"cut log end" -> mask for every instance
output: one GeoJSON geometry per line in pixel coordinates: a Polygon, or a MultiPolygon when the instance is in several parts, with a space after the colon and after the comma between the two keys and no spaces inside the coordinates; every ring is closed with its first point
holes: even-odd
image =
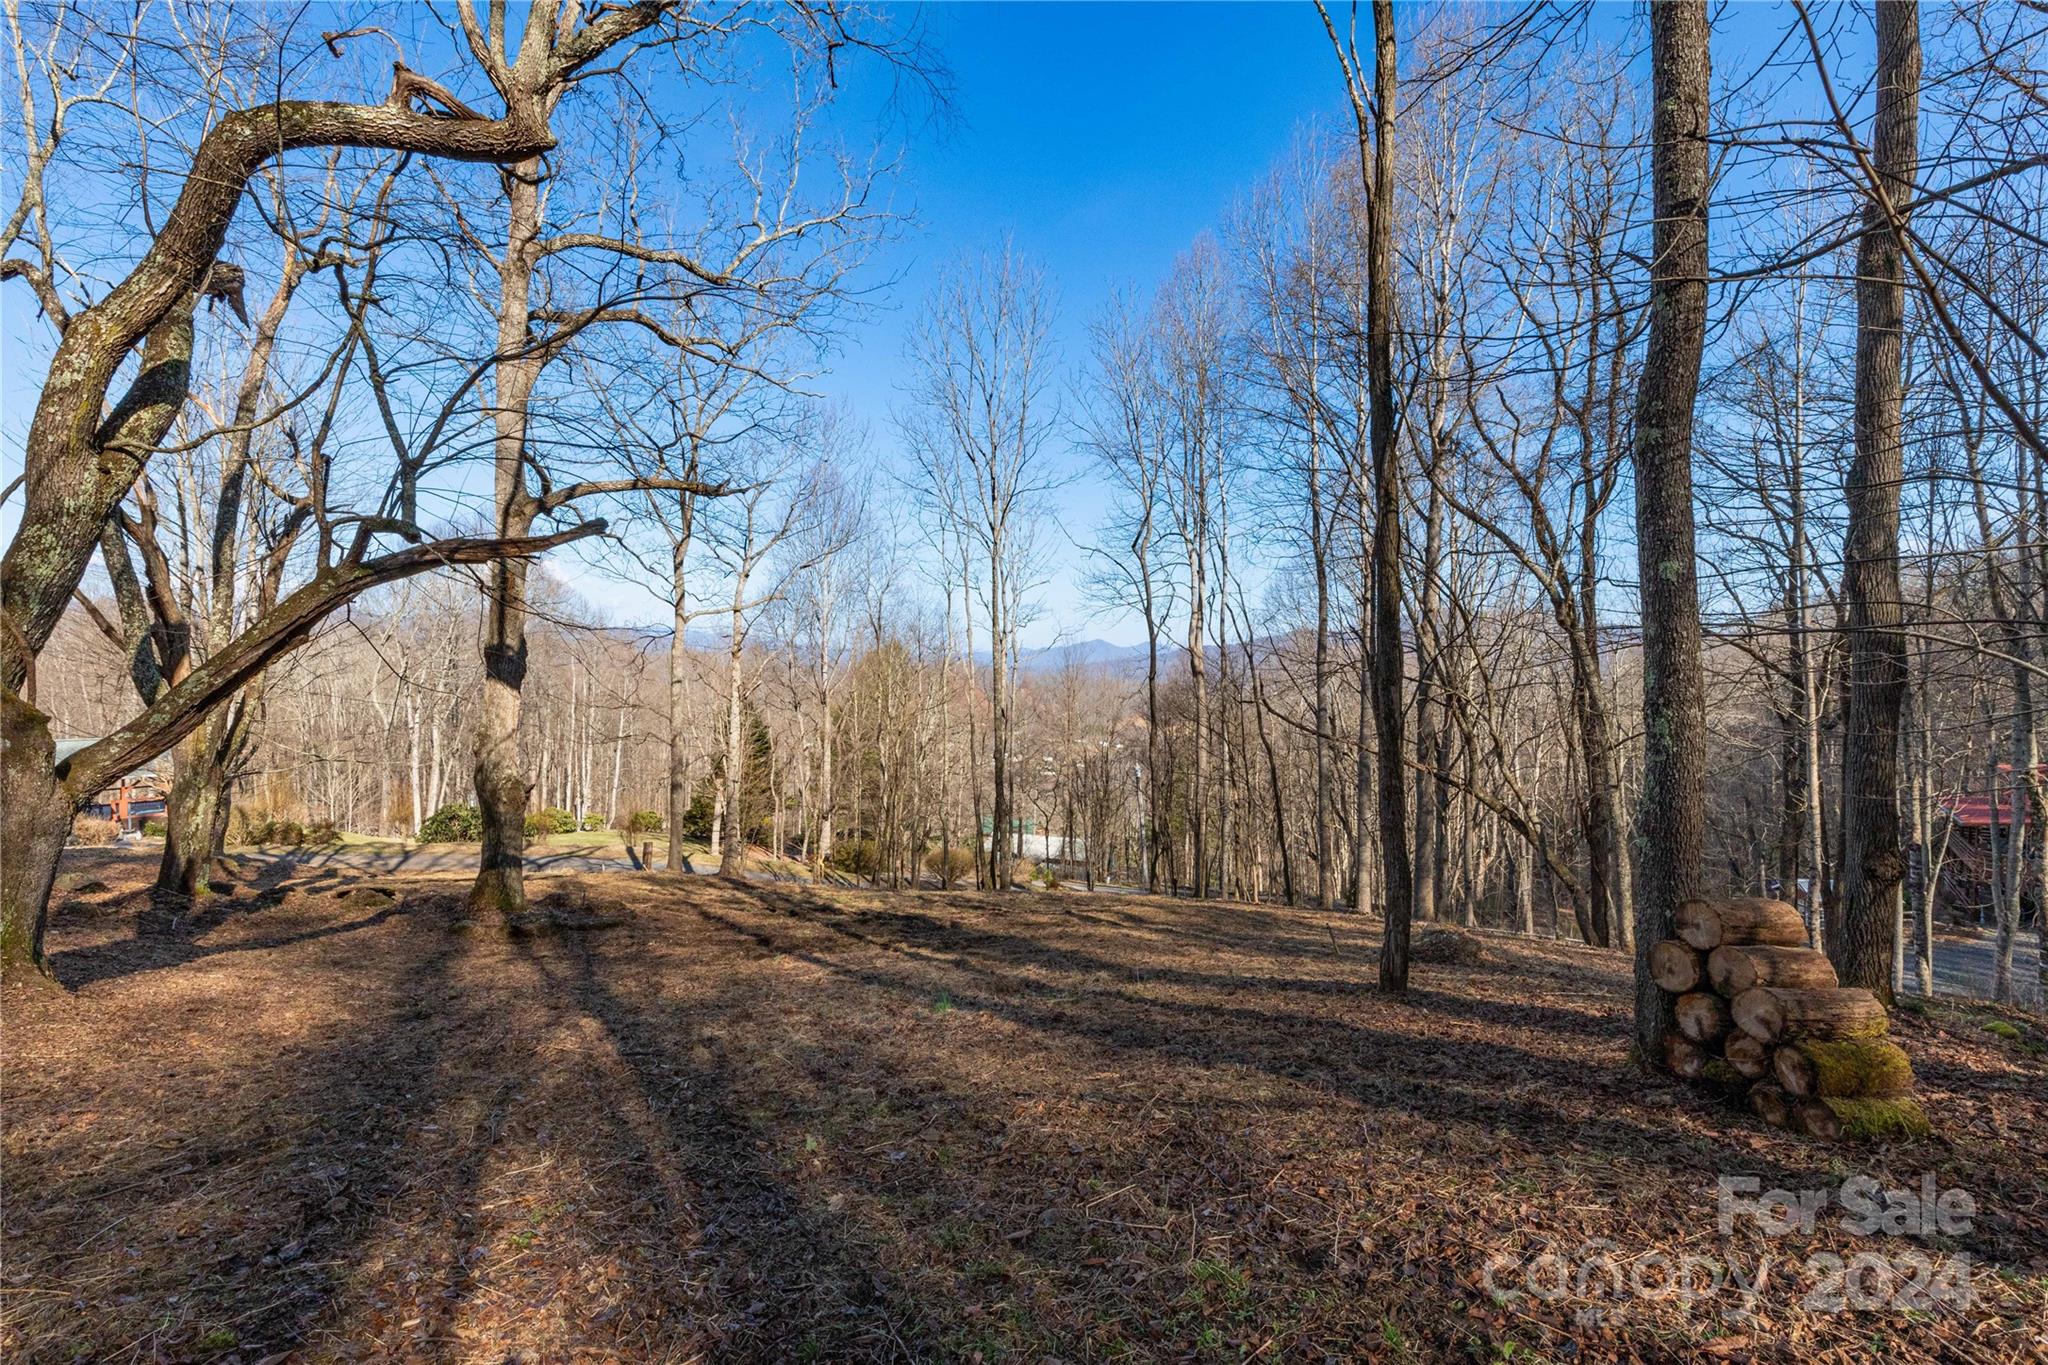
{"type": "Polygon", "coordinates": [[[1724,1050],[1725,1060],[1742,1075],[1752,1081],[1763,1079],[1770,1073],[1772,1059],[1768,1045],[1745,1033],[1738,1032],[1726,1040],[1724,1050]]]}
{"type": "Polygon", "coordinates": [[[1762,1082],[1753,1086],[1748,1093],[1751,1110],[1767,1123],[1780,1128],[1790,1128],[1793,1123],[1792,1102],[1779,1086],[1770,1082],[1762,1082]]]}
{"type": "Polygon", "coordinates": [[[1696,1080],[1701,1077],[1711,1056],[1707,1049],[1677,1034],[1672,1034],[1665,1038],[1665,1063],[1669,1070],[1683,1079],[1696,1080]]]}
{"type": "Polygon", "coordinates": [[[1785,946],[1806,946],[1807,929],[1796,908],[1784,902],[1759,898],[1736,898],[1723,901],[1689,900],[1679,906],[1674,919],[1679,939],[1700,952],[1709,952],[1721,946],[1755,944],[1785,946]]]}
{"type": "Polygon", "coordinates": [[[1731,1018],[1727,1002],[1711,992],[1695,991],[1680,995],[1675,1004],[1675,1017],[1680,1032],[1689,1040],[1703,1045],[1716,1043],[1731,1030],[1731,1018]]]}
{"type": "Polygon", "coordinates": [[[1703,978],[1703,959],[1699,952],[1681,940],[1672,939],[1659,942],[1651,949],[1650,968],[1652,979],[1659,988],[1675,996],[1700,988],[1703,978]]]}

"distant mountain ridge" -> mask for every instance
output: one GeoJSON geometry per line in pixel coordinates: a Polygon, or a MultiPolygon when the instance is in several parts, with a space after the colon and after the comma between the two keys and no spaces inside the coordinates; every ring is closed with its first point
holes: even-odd
{"type": "MultiPolygon", "coordinates": [[[[1035,673],[1055,671],[1067,667],[1101,668],[1117,672],[1143,668],[1147,657],[1147,646],[1143,644],[1117,645],[1100,638],[1019,650],[1019,666],[1022,671],[1035,673]]],[[[1162,659],[1170,652],[1171,647],[1161,641],[1162,659]]],[[[986,663],[987,651],[979,651],[978,660],[986,663]]]]}
{"type": "MultiPolygon", "coordinates": [[[[1020,649],[1019,670],[1029,674],[1048,674],[1070,666],[1125,675],[1142,673],[1148,656],[1145,643],[1119,644],[1097,638],[1020,649]]],[[[686,631],[685,640],[690,649],[720,653],[728,646],[725,631],[695,625],[686,631]]],[[[645,642],[665,636],[666,632],[651,626],[610,625],[587,628],[603,633],[645,642]]],[[[1184,653],[1180,646],[1162,638],[1159,648],[1161,670],[1179,665],[1184,653]]],[[[977,648],[973,655],[975,664],[985,666],[991,657],[987,648],[977,648]]]]}

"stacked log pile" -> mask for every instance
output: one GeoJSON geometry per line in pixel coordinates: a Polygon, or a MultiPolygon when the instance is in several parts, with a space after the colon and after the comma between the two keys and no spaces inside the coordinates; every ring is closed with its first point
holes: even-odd
{"type": "Polygon", "coordinates": [[[1665,1063],[1680,1077],[1746,1094],[1751,1109],[1768,1122],[1824,1140],[1892,1138],[1925,1135],[1929,1125],[1915,1097],[1909,1059],[1888,1037],[1887,1011],[1870,991],[1842,987],[1827,956],[1806,946],[1806,927],[1794,906],[1765,898],[1686,902],[1677,915],[1677,937],[1654,945],[1650,958],[1653,981],[1672,996],[1678,1031],[1667,1040],[1665,1063]]]}

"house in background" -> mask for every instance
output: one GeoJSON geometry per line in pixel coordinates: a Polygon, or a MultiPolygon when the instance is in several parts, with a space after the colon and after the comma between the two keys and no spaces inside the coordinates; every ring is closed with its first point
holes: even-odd
{"type": "MultiPolygon", "coordinates": [[[[1994,877],[2003,872],[2006,886],[2012,884],[2008,851],[2017,846],[2029,862],[2042,856],[2038,832],[2028,829],[2026,803],[2010,781],[2011,767],[2000,764],[2002,780],[1995,792],[1953,792],[1936,798],[1948,824],[1946,848],[1942,850],[1934,903],[1936,914],[1958,923],[1995,923],[1994,877]]],[[[2023,876],[2021,910],[2023,925],[2041,914],[2037,877],[2023,876]]],[[[2048,778],[2048,763],[2038,771],[2048,778]]]]}
{"type": "MultiPolygon", "coordinates": [[[[1051,834],[1049,828],[1041,830],[1035,820],[1018,818],[1013,820],[1009,844],[1013,852],[1038,862],[1069,863],[1077,864],[1087,856],[1085,839],[1078,836],[1051,834]]],[[[985,815],[981,821],[982,849],[987,849],[993,823],[985,815]]]]}
{"type": "MultiPolygon", "coordinates": [[[[166,809],[167,788],[154,769],[144,767],[126,774],[114,785],[97,792],[80,813],[114,821],[123,833],[139,832],[147,820],[163,817],[166,809]]],[[[54,747],[56,760],[60,765],[98,740],[90,738],[59,740],[54,747]]]]}

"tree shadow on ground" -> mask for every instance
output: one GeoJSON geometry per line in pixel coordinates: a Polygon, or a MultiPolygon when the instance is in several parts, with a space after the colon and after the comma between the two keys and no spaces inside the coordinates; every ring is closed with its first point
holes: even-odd
{"type": "MultiPolygon", "coordinates": [[[[1837,1183],[1838,1152],[1825,1147],[1780,1144],[1783,1155],[1763,1156],[1748,1135],[1764,1131],[1740,1107],[1642,1075],[1628,1060],[1625,1019],[1617,1007],[1602,1016],[1420,989],[1381,1005],[1433,1021],[1412,1031],[1370,1026],[1312,1011],[1286,1013],[1233,1006],[1225,1000],[1162,1001],[1088,980],[1088,968],[1046,981],[1016,969],[1087,957],[1031,943],[1020,952],[1015,936],[890,912],[853,914],[800,892],[755,886],[746,891],[765,911],[914,966],[904,971],[851,963],[813,943],[791,942],[700,904],[695,912],[771,953],[794,954],[820,968],[906,1000],[928,1000],[944,989],[956,1009],[982,1011],[1048,1037],[1072,1037],[1109,1051],[1135,1050],[1226,1067],[1245,1067],[1442,1128],[1453,1124],[1480,1133],[1514,1133],[1547,1154],[1635,1165],[1694,1187],[1711,1210],[1719,1175],[1757,1175],[1765,1187],[1818,1188],[1837,1183]],[[1593,1057],[1564,1058],[1518,1045],[1521,1038],[1554,1031],[1609,1046],[1593,1057]],[[1729,1131],[1677,1130],[1667,1120],[1682,1111],[1729,1131]],[[1453,1037],[1436,1020],[1471,1025],[1453,1037]],[[948,956],[923,952],[934,938],[948,956]],[[1643,1109],[1645,1091],[1655,1095],[1655,1108],[1643,1109]]],[[[2037,1262],[2044,1248],[2003,1221],[1985,1220],[1958,1245],[2010,1268],[2037,1262]]],[[[1929,1164],[1961,1169],[1957,1154],[1928,1143],[1902,1147],[1901,1187],[1911,1187],[1929,1164]]],[[[1147,966],[1140,981],[1200,978],[1147,966]]]]}
{"type": "MultiPolygon", "coordinates": [[[[360,920],[323,894],[288,934],[208,947],[137,981],[97,976],[124,1011],[93,1046],[141,1059],[109,1075],[122,1093],[39,1090],[9,1116],[8,1267],[56,1296],[6,1300],[22,1359],[70,1349],[196,1359],[209,1332],[232,1331],[243,1358],[556,1359],[873,1360],[1364,1358],[1401,1339],[1411,1359],[1448,1359],[1474,1349],[1472,1274],[1487,1253],[1579,1216],[1654,1240],[1712,1213],[1714,1175],[1740,1173],[1792,1189],[1828,1184],[1833,1151],[1797,1147],[1690,1093],[1652,1085],[1627,1067],[1622,1003],[1578,991],[1518,1004],[1499,973],[1445,968],[1397,1003],[1366,988],[1371,962],[1357,953],[1266,953],[1263,937],[1283,918],[1175,903],[1203,938],[1087,923],[1039,900],[1035,916],[900,912],[878,898],[842,905],[798,887],[673,879],[637,891],[635,904],[682,913],[626,917],[615,929],[512,939],[481,925],[454,934],[455,897],[427,894],[360,920]],[[298,951],[231,965],[218,956],[261,945],[298,951]],[[303,992],[316,999],[302,1024],[280,1018],[303,992]]],[[[2010,1223],[1986,1225],[1963,1246],[2023,1267],[2041,1248],[2010,1223]]],[[[1864,1162],[1945,1172],[1957,1155],[1923,1146],[1864,1162]]]]}
{"type": "Polygon", "coordinates": [[[590,936],[573,934],[519,948],[559,1008],[599,1023],[621,1066],[611,1110],[633,1126],[655,1222],[666,1225],[678,1259],[698,1267],[663,1344],[667,1349],[708,1351],[718,1359],[891,1359],[903,1355],[904,1332],[918,1333],[916,1302],[897,1301],[870,1258],[837,1238],[838,1220],[806,1200],[765,1156],[765,1133],[744,1115],[738,1061],[725,1046],[699,1053],[683,1044],[721,1009],[718,1000],[689,1009],[659,1002],[659,988],[626,996],[612,979],[632,975],[623,962],[600,963],[590,936]]]}
{"type": "Polygon", "coordinates": [[[271,897],[231,902],[215,897],[193,912],[143,911],[143,916],[161,912],[164,922],[139,927],[136,936],[53,953],[48,960],[58,982],[71,990],[136,974],[169,969],[223,954],[265,951],[366,930],[413,912],[412,901],[399,900],[351,920],[277,932],[241,936],[210,944],[200,940],[237,920],[272,909],[283,902],[283,893],[271,897]]]}
{"type": "MultiPolygon", "coordinates": [[[[358,992],[345,1024],[315,1044],[290,1044],[278,1055],[245,1054],[235,1045],[190,1056],[182,1070],[138,1074],[90,1100],[106,1138],[84,1158],[68,1144],[26,1142],[14,1113],[6,1230],[10,1282],[68,1291],[95,1310],[88,1320],[39,1321],[16,1304],[8,1315],[24,1360],[89,1355],[189,1360],[237,1349],[252,1359],[302,1344],[311,1325],[348,1288],[391,1200],[402,1192],[421,1125],[454,1100],[440,1074],[444,1030],[424,1026],[416,1001],[444,998],[455,942],[422,952],[391,989],[358,992]],[[91,1211],[92,1228],[78,1224],[80,1211],[91,1211]]],[[[16,1083],[12,1102],[28,1103],[16,1083]]]]}

